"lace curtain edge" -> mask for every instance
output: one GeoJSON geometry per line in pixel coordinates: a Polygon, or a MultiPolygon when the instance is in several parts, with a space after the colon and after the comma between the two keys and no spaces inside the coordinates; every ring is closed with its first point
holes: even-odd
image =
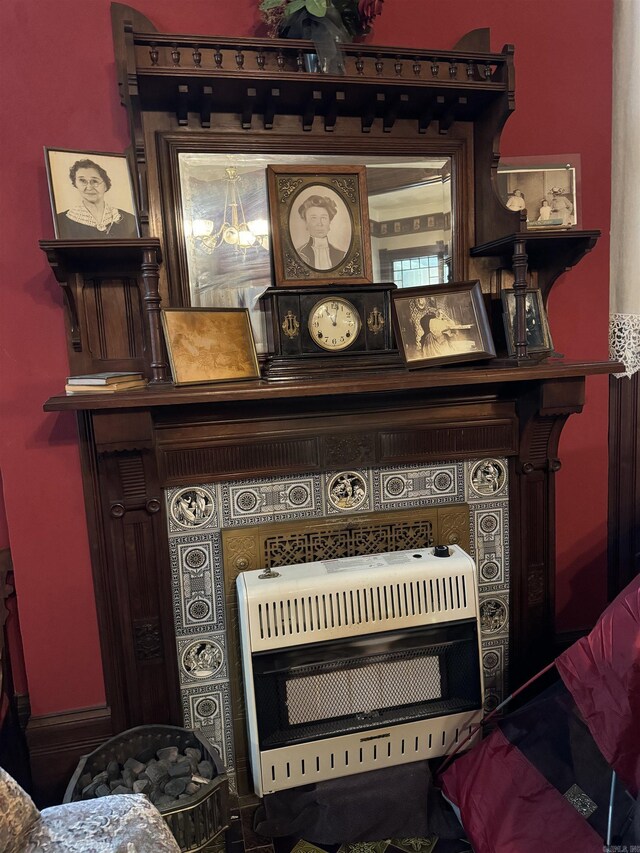
{"type": "Polygon", "coordinates": [[[611,359],[622,362],[625,368],[624,372],[614,374],[615,378],[630,377],[640,369],[640,314],[633,314],[611,313],[609,320],[609,353],[611,359]]]}

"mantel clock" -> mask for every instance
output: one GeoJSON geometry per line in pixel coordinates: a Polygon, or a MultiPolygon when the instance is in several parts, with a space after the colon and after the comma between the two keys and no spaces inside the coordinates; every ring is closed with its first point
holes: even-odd
{"type": "Polygon", "coordinates": [[[391,291],[395,289],[395,283],[345,287],[337,285],[290,288],[269,288],[262,297],[267,311],[271,315],[272,353],[265,366],[264,375],[268,380],[300,378],[316,375],[342,375],[345,370],[374,370],[389,367],[401,367],[402,363],[395,344],[391,320],[391,291]]]}

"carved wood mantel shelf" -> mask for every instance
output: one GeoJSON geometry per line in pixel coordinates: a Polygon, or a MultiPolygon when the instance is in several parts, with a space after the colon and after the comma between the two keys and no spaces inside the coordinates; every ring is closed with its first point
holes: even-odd
{"type": "Polygon", "coordinates": [[[386,370],[378,374],[362,375],[355,380],[350,377],[272,383],[263,380],[235,382],[231,384],[189,387],[162,386],[116,395],[85,394],[81,396],[58,396],[50,398],[44,406],[45,411],[125,409],[132,409],[214,403],[284,399],[293,400],[310,397],[339,396],[350,397],[382,393],[407,392],[465,386],[476,386],[566,379],[598,374],[609,374],[620,369],[620,364],[612,361],[594,362],[544,361],[522,368],[505,361],[502,365],[496,360],[489,366],[433,369],[415,372],[403,370],[386,370]]]}

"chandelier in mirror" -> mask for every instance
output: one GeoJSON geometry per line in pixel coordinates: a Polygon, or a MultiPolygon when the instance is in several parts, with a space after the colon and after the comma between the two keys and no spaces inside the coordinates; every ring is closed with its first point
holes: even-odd
{"type": "Polygon", "coordinates": [[[210,254],[220,247],[227,245],[233,247],[237,252],[244,253],[252,247],[269,251],[269,231],[267,219],[254,219],[247,223],[240,191],[241,176],[235,166],[230,166],[225,169],[225,200],[222,221],[216,231],[216,223],[210,219],[194,219],[191,223],[191,233],[201,249],[210,254]]]}

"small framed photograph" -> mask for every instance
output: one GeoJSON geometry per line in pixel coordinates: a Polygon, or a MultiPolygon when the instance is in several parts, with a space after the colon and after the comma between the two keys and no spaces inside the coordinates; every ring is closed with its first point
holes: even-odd
{"type": "Polygon", "coordinates": [[[527,229],[539,230],[567,229],[580,226],[579,198],[580,159],[578,155],[558,155],[552,156],[521,158],[511,158],[505,162],[501,160],[498,169],[498,184],[501,195],[507,207],[514,211],[527,210],[527,229]]]}
{"type": "Polygon", "coordinates": [[[495,349],[479,281],[470,281],[431,286],[399,289],[392,292],[394,326],[399,349],[408,368],[426,367],[443,364],[470,361],[495,357],[495,349]]]}
{"type": "Polygon", "coordinates": [[[371,248],[365,170],[364,166],[304,167],[278,166],[267,166],[269,206],[272,232],[275,286],[292,286],[339,283],[344,284],[372,283],[371,248]]]}
{"type": "MultiPolygon", "coordinates": [[[[547,316],[544,306],[541,291],[536,288],[527,288],[525,292],[525,310],[526,332],[528,352],[532,354],[539,353],[547,353],[553,351],[553,345],[549,329],[547,316]]],[[[515,310],[516,306],[515,293],[514,289],[503,289],[501,293],[508,356],[512,358],[515,354],[515,310]]]]}
{"type": "Polygon", "coordinates": [[[175,385],[184,385],[260,378],[260,374],[248,310],[244,308],[225,309],[221,308],[198,308],[194,309],[162,309],[162,320],[166,344],[175,385]]]}
{"type": "Polygon", "coordinates": [[[131,176],[125,155],[99,152],[75,151],[45,147],[45,158],[54,225],[55,238],[73,240],[125,239],[140,237],[140,231],[131,176]]]}

